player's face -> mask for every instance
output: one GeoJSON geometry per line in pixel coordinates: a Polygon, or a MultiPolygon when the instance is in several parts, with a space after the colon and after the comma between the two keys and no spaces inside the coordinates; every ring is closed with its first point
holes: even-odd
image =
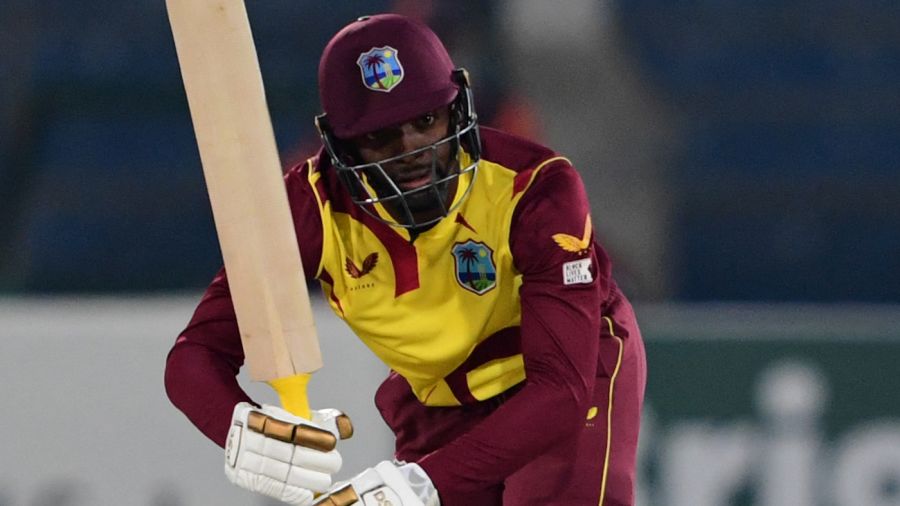
{"type": "MultiPolygon", "coordinates": [[[[451,163],[453,142],[444,142],[432,148],[402,156],[418,149],[425,148],[445,138],[448,134],[450,115],[448,107],[442,107],[402,124],[362,135],[352,140],[362,163],[374,163],[393,158],[397,159],[381,164],[384,171],[403,194],[407,205],[417,221],[424,221],[438,216],[441,211],[437,197],[446,201],[447,196],[454,193],[457,179],[437,185],[434,190],[427,187],[448,176],[454,168],[451,163]]],[[[393,193],[388,189],[389,185],[379,174],[368,173],[368,178],[377,193],[382,196],[393,193]]],[[[394,206],[387,208],[392,214],[400,211],[394,206]]]]}

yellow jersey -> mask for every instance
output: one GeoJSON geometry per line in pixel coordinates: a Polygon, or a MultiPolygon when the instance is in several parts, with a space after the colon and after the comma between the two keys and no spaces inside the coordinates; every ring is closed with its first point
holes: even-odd
{"type": "MultiPolygon", "coordinates": [[[[492,397],[525,380],[525,369],[518,339],[522,312],[519,295],[522,278],[509,244],[517,205],[541,172],[551,167],[573,171],[568,160],[541,146],[488,131],[485,136],[485,150],[476,173],[463,174],[462,178],[476,177],[469,195],[452,214],[413,238],[407,229],[391,227],[366,214],[349,200],[327,161],[316,157],[287,177],[292,204],[300,199],[295,193],[313,191],[318,218],[310,216],[312,206],[294,209],[299,241],[308,273],[319,279],[332,309],[384,363],[407,379],[421,403],[432,406],[451,406],[492,397]],[[504,146],[496,159],[491,159],[491,144],[504,146]],[[302,225],[320,219],[319,227],[302,225]]],[[[589,216],[585,209],[573,230],[579,231],[574,239],[589,242],[589,216]]],[[[461,180],[454,199],[460,199],[469,181],[461,180]]]]}

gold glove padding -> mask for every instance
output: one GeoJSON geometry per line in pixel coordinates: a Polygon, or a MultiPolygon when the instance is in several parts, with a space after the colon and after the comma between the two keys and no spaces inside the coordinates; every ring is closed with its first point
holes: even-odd
{"type": "Polygon", "coordinates": [[[323,497],[319,501],[315,503],[315,506],[348,506],[359,503],[360,499],[356,492],[350,484],[334,492],[329,493],[327,497],[323,497]]]}
{"type": "MultiPolygon", "coordinates": [[[[305,424],[295,424],[275,419],[257,411],[252,411],[248,414],[247,423],[249,429],[275,439],[308,448],[324,452],[328,452],[334,449],[337,443],[337,438],[329,431],[305,424]]],[[[341,439],[349,439],[353,433],[352,423],[347,415],[340,415],[334,419],[341,439]]]]}

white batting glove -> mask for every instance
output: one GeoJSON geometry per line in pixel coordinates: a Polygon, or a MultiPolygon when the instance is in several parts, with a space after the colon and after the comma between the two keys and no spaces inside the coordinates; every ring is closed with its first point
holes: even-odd
{"type": "Polygon", "coordinates": [[[384,461],[366,470],[347,482],[339,483],[315,502],[316,506],[441,506],[438,494],[430,479],[422,468],[414,463],[407,464],[398,462],[384,461]]]}
{"type": "Polygon", "coordinates": [[[338,439],[345,439],[352,435],[352,426],[348,418],[339,411],[332,409],[312,411],[312,421],[297,417],[278,407],[265,405],[261,409],[243,401],[235,406],[225,448],[225,474],[232,483],[251,491],[257,492],[287,503],[299,506],[312,505],[315,494],[327,491],[332,484],[332,475],[340,470],[343,460],[335,447],[338,439]]]}

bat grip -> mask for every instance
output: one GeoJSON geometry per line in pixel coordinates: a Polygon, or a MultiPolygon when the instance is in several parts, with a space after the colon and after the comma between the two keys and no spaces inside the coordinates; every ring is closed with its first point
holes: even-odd
{"type": "Polygon", "coordinates": [[[307,386],[312,374],[302,373],[297,375],[266,381],[275,390],[279,397],[282,407],[287,411],[295,415],[311,421],[311,412],[308,399],[307,390],[307,386]]]}

